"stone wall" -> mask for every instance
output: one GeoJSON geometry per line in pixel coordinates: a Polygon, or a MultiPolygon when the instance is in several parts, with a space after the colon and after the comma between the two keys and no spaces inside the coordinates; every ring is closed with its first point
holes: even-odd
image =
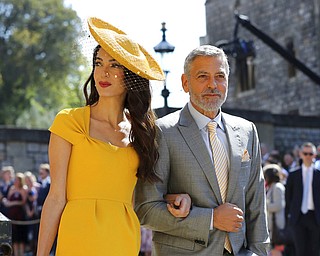
{"type": "MultiPolygon", "coordinates": [[[[206,0],[206,17],[207,35],[201,39],[202,43],[215,44],[221,40],[232,41],[236,20],[234,16],[234,11],[249,17],[251,23],[275,40],[279,44],[286,49],[287,42],[292,42],[296,58],[303,63],[314,72],[320,75],[320,17],[319,13],[320,5],[320,0],[271,0],[267,1],[261,0],[226,0],[222,1],[206,0]]],[[[303,116],[320,116],[320,85],[314,82],[302,72],[296,69],[296,76],[289,77],[290,64],[275,51],[241,25],[239,25],[237,34],[239,39],[253,40],[256,54],[253,62],[255,69],[255,89],[240,93],[235,78],[235,58],[229,56],[231,72],[228,97],[225,107],[249,110],[267,111],[274,114],[285,114],[294,113],[303,116]]]]}
{"type": "Polygon", "coordinates": [[[45,130],[17,129],[19,128],[0,128],[0,167],[7,165],[12,165],[17,172],[33,171],[31,172],[37,173],[40,164],[48,162],[48,153],[49,131],[45,130]]]}
{"type": "Polygon", "coordinates": [[[255,123],[258,131],[260,142],[267,144],[269,149],[276,149],[282,154],[287,151],[291,151],[295,146],[301,146],[304,142],[308,141],[320,146],[320,121],[319,117],[278,114],[274,114],[264,111],[258,111],[234,109],[225,108],[224,111],[228,113],[242,117],[255,123]]]}

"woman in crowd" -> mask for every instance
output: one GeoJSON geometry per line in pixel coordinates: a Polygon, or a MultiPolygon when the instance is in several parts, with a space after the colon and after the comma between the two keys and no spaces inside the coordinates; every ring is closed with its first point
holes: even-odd
{"type": "Polygon", "coordinates": [[[266,198],[268,222],[268,227],[270,234],[272,249],[271,255],[275,256],[284,251],[284,246],[277,244],[273,241],[272,235],[273,229],[273,222],[275,221],[276,226],[282,230],[285,226],[285,188],[281,181],[281,167],[277,164],[266,164],[263,169],[266,185],[267,195],[266,193],[266,198]]]}
{"type": "Polygon", "coordinates": [[[22,221],[26,220],[25,209],[27,197],[27,191],[24,185],[24,173],[17,172],[15,176],[13,185],[10,187],[7,198],[3,198],[3,202],[7,209],[8,218],[12,220],[12,240],[13,250],[14,256],[24,256],[25,248],[27,241],[27,226],[23,225],[15,224],[14,221],[22,221]]]}

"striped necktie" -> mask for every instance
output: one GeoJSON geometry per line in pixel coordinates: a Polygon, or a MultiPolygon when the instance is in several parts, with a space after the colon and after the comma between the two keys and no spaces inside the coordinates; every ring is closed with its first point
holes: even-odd
{"type": "MultiPolygon", "coordinates": [[[[227,154],[225,149],[221,143],[218,137],[216,132],[217,124],[216,122],[211,122],[207,125],[209,133],[210,141],[210,142],[212,149],[213,159],[215,170],[216,175],[219,186],[222,202],[225,203],[227,193],[228,181],[228,165],[227,154]]],[[[225,249],[229,251],[231,253],[232,249],[230,241],[228,236],[227,234],[226,239],[224,245],[225,249]]]]}

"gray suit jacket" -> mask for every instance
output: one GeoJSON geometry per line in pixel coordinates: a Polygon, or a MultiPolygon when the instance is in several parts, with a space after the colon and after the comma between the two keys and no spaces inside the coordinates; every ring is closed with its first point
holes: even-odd
{"type": "MultiPolygon", "coordinates": [[[[138,181],[135,194],[135,209],[142,225],[153,230],[153,256],[162,255],[204,255],[219,256],[223,254],[226,232],[216,229],[210,230],[210,223],[213,209],[220,205],[222,201],[213,165],[198,128],[186,105],[183,109],[158,120],[158,125],[160,129],[159,148],[160,157],[157,166],[157,173],[163,181],[153,184],[138,181]],[[192,197],[193,207],[187,218],[175,218],[168,212],[163,196],[169,193],[187,193],[192,197]]],[[[266,218],[265,193],[258,136],[254,124],[241,118],[222,113],[222,117],[226,130],[230,151],[229,183],[226,201],[235,204],[245,212],[245,223],[240,231],[236,233],[229,233],[234,255],[267,255],[267,250],[269,243],[266,218]],[[249,153],[250,157],[249,161],[241,161],[245,148],[249,153]]]]}

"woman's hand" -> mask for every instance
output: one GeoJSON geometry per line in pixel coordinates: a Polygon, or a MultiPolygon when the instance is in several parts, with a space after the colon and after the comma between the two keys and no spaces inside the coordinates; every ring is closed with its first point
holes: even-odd
{"type": "Polygon", "coordinates": [[[168,194],[164,196],[164,198],[167,202],[167,208],[170,213],[174,216],[176,217],[180,217],[184,218],[188,216],[191,209],[192,205],[191,197],[187,194],[168,194]]]}

